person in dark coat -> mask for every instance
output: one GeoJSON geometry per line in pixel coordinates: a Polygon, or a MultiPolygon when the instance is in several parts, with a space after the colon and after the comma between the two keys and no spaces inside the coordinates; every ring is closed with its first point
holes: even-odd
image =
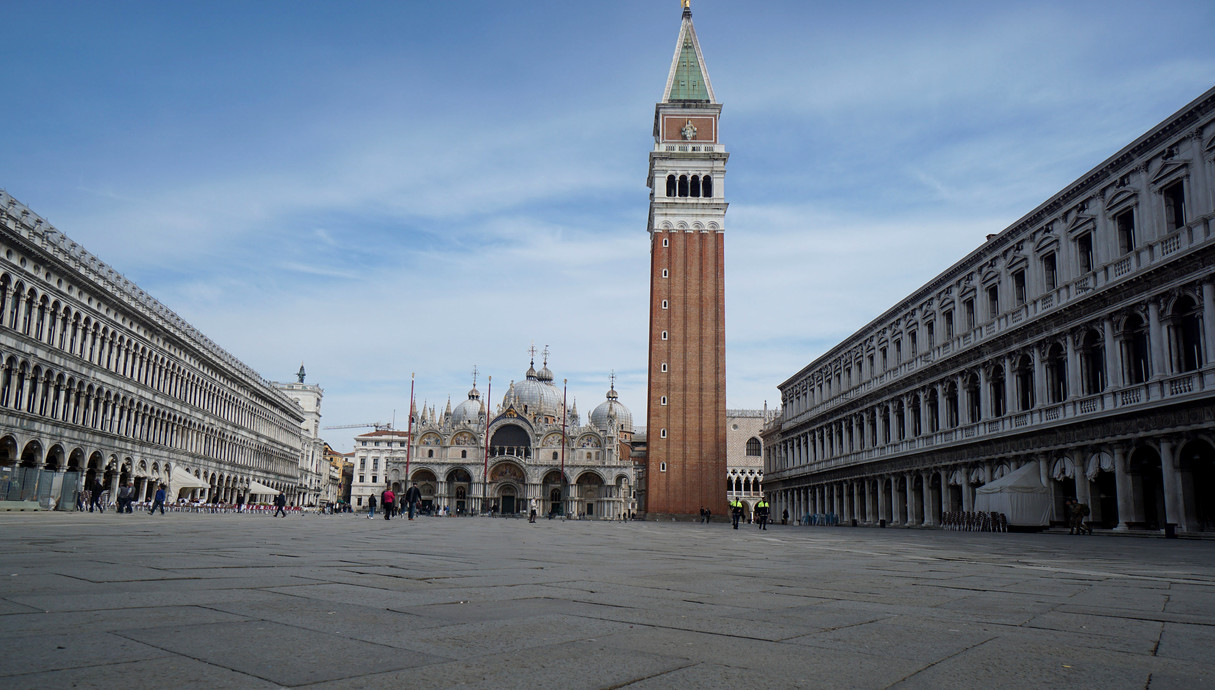
{"type": "Polygon", "coordinates": [[[281,512],[281,517],[286,517],[285,507],[287,502],[285,495],[280,491],[274,500],[276,507],[275,517],[279,517],[281,512]]]}
{"type": "Polygon", "coordinates": [[[154,495],[154,501],[148,513],[153,515],[158,507],[162,515],[164,515],[164,506],[166,495],[166,486],[162,482],[154,495]]]}
{"type": "Polygon", "coordinates": [[[408,519],[413,521],[415,511],[421,499],[421,493],[414,481],[406,491],[404,499],[408,509],[408,519]]]}

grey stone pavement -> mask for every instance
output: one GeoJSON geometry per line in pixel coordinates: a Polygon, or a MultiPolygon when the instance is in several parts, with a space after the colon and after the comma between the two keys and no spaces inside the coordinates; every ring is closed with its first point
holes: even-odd
{"type": "Polygon", "coordinates": [[[992,534],[840,527],[772,527],[766,532],[720,524],[571,522],[468,518],[373,521],[353,516],[272,518],[230,515],[0,514],[0,688],[212,688],[309,687],[404,688],[578,688],[991,687],[1198,688],[1215,686],[1215,542],[1049,534],[992,534]]]}

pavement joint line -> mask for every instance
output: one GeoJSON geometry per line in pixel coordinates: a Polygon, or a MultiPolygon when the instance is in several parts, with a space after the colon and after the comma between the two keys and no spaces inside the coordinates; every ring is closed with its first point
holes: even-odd
{"type": "Polygon", "coordinates": [[[938,660],[934,661],[899,680],[886,686],[887,688],[891,688],[908,681],[915,676],[944,662],[967,653],[996,639],[995,637],[991,637],[938,660]]]}

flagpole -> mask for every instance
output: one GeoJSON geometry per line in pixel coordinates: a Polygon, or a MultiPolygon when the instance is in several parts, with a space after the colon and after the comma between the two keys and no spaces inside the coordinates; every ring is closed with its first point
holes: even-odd
{"type": "Polygon", "coordinates": [[[408,489],[412,444],[412,429],[414,418],[414,383],[415,373],[411,373],[411,389],[410,400],[409,419],[407,427],[407,456],[404,491],[408,489]]]}
{"type": "Polygon", "coordinates": [[[488,474],[489,440],[490,437],[489,430],[491,419],[490,413],[492,402],[492,376],[487,376],[487,390],[485,406],[486,414],[485,442],[484,459],[483,480],[482,503],[480,509],[483,513],[488,491],[488,474]]]}
{"type": "Polygon", "coordinates": [[[562,508],[563,518],[568,512],[566,504],[568,503],[567,486],[564,467],[565,463],[565,454],[568,441],[566,429],[568,405],[568,379],[563,378],[563,405],[562,428],[561,469],[562,497],[562,508]]]}

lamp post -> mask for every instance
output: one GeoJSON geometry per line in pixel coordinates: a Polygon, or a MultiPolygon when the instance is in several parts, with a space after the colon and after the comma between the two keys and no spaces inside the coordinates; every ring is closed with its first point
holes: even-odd
{"type": "Polygon", "coordinates": [[[562,508],[563,516],[569,513],[567,505],[568,498],[568,488],[564,469],[566,448],[568,441],[566,427],[568,408],[567,402],[568,398],[568,379],[563,377],[563,404],[562,427],[561,470],[561,490],[562,508]]]}
{"type": "Polygon", "coordinates": [[[488,469],[489,447],[490,434],[489,432],[491,420],[490,411],[492,403],[492,376],[487,376],[487,390],[485,406],[486,414],[485,441],[484,449],[483,486],[480,509],[483,513],[488,493],[488,469]]]}

